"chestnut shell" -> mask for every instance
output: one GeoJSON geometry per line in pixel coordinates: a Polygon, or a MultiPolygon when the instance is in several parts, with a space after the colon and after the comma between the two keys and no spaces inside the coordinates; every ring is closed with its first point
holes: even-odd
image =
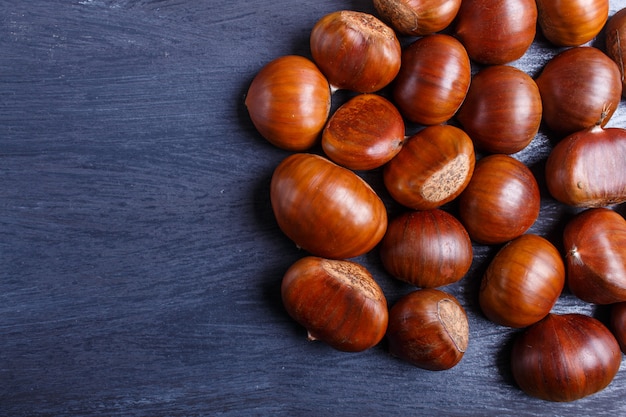
{"type": "Polygon", "coordinates": [[[421,368],[434,371],[438,371],[450,369],[460,362],[469,344],[469,324],[465,310],[455,297],[443,291],[435,289],[420,289],[404,296],[391,307],[389,314],[389,321],[387,331],[387,338],[391,354],[421,368]]]}
{"type": "Polygon", "coordinates": [[[574,401],[598,392],[609,385],[619,370],[622,357],[618,343],[610,331],[598,319],[575,313],[558,315],[551,313],[542,320],[528,328],[516,337],[511,354],[511,366],[514,379],[522,390],[531,396],[546,400],[558,402],[574,401]]]}
{"type": "Polygon", "coordinates": [[[275,169],[270,183],[270,200],[277,223],[283,233],[301,248],[315,255],[326,258],[339,259],[350,258],[362,255],[374,248],[384,236],[387,226],[387,215],[386,208],[378,195],[367,183],[353,172],[315,154],[297,153],[285,158],[275,169]]]}
{"type": "Polygon", "coordinates": [[[281,283],[281,297],[288,314],[307,329],[309,340],[321,340],[338,350],[351,352],[362,351],[374,346],[384,337],[388,322],[388,309],[386,299],[382,290],[371,274],[364,266],[352,261],[323,259],[318,257],[308,256],[295,262],[286,272],[281,283]]]}
{"type": "Polygon", "coordinates": [[[384,267],[392,276],[421,288],[432,288],[444,286],[461,280],[469,270],[472,262],[473,250],[470,238],[462,224],[452,215],[440,209],[416,211],[404,213],[390,221],[385,236],[381,242],[379,251],[384,267]]]}

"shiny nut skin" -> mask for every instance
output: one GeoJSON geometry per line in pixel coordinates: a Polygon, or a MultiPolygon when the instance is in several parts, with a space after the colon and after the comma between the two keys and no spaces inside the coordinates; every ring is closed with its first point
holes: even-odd
{"type": "Polygon", "coordinates": [[[555,56],[547,63],[536,78],[536,82],[542,98],[543,112],[543,120],[547,127],[551,130],[553,135],[563,137],[578,131],[598,125],[605,126],[611,118],[620,103],[622,88],[621,74],[616,63],[600,50],[591,46],[580,46],[566,49],[555,56]]]}
{"type": "Polygon", "coordinates": [[[535,178],[529,168],[521,162],[508,155],[500,154],[494,154],[482,158],[476,164],[473,175],[468,185],[459,198],[459,218],[466,228],[471,238],[476,242],[484,244],[498,244],[507,242],[525,233],[534,223],[538,217],[540,208],[540,196],[539,187],[535,178]]]}
{"type": "Polygon", "coordinates": [[[447,121],[456,113],[466,96],[471,80],[471,70],[469,57],[463,45],[453,37],[443,34],[433,34],[418,39],[405,48],[402,53],[402,64],[399,72],[393,84],[392,91],[393,99],[403,115],[410,121],[425,125],[436,125],[447,121]]]}
{"type": "Polygon", "coordinates": [[[579,213],[567,223],[563,233],[563,238],[566,255],[567,279],[569,288],[574,295],[587,302],[598,304],[608,304],[626,301],[626,234],[626,221],[619,213],[607,208],[592,208],[579,213]]]}
{"type": "Polygon", "coordinates": [[[452,215],[440,209],[414,211],[403,213],[389,222],[387,232],[381,242],[379,251],[384,267],[392,276],[421,288],[430,288],[441,287],[461,280],[468,271],[472,263],[473,251],[470,238],[461,223],[452,215]]]}
{"type": "Polygon", "coordinates": [[[549,192],[556,200],[572,206],[586,208],[607,206],[621,203],[626,201],[626,170],[621,168],[626,160],[626,129],[614,127],[604,128],[595,125],[594,127],[571,134],[556,144],[551,151],[546,162],[546,182],[549,192]]]}
{"type": "Polygon", "coordinates": [[[485,152],[511,154],[518,152],[528,146],[538,132],[542,118],[542,102],[538,87],[533,79],[526,73],[512,66],[506,65],[495,65],[484,68],[474,75],[466,98],[456,116],[465,131],[472,139],[477,147],[485,152]]]}
{"type": "Polygon", "coordinates": [[[373,0],[374,7],[379,15],[395,29],[401,34],[411,36],[422,36],[432,34],[446,29],[452,22],[456,16],[460,7],[461,0],[373,0]]]}
{"type": "Polygon", "coordinates": [[[619,346],[611,332],[597,319],[577,313],[561,314],[550,313],[546,318],[526,329],[515,338],[511,354],[511,362],[513,377],[520,388],[529,395],[545,400],[557,402],[568,402],[577,400],[598,392],[610,384],[619,370],[622,357],[619,346]]]}
{"type": "Polygon", "coordinates": [[[384,168],[383,173],[384,185],[394,200],[407,207],[417,210],[426,210],[439,207],[457,198],[470,181],[475,165],[475,155],[473,141],[464,131],[451,125],[437,125],[424,128],[406,140],[402,149],[384,168]]]}
{"type": "Polygon", "coordinates": [[[617,64],[621,74],[622,86],[622,97],[626,97],[626,73],[625,69],[626,57],[626,7],[616,12],[608,21],[605,28],[605,42],[607,55],[617,64]]]}
{"type": "Polygon", "coordinates": [[[332,260],[308,256],[295,262],[286,272],[281,283],[281,297],[288,314],[297,322],[307,329],[309,340],[321,340],[337,350],[352,352],[362,351],[373,347],[384,337],[388,322],[388,311],[386,299],[380,287],[367,269],[358,263],[342,260],[332,260]]]}
{"type": "Polygon", "coordinates": [[[537,18],[537,8],[534,0],[473,0],[471,1],[463,1],[457,15],[454,31],[455,35],[464,45],[471,59],[481,64],[494,65],[509,63],[522,57],[535,39],[537,18]]]}
{"type": "Polygon", "coordinates": [[[333,161],[340,165],[353,170],[369,170],[377,168],[383,165],[393,158],[402,148],[404,142],[405,128],[403,118],[393,103],[378,94],[358,94],[340,106],[330,118],[322,134],[322,147],[326,155],[333,161]]]}
{"type": "Polygon", "coordinates": [[[375,92],[387,86],[395,77],[400,69],[401,59],[401,45],[393,29],[388,26],[376,17],[368,13],[349,10],[342,10],[327,14],[317,21],[310,34],[310,48],[313,59],[327,78],[333,89],[342,89],[365,93],[375,92]]]}
{"type": "Polygon", "coordinates": [[[278,165],[273,174],[270,186],[270,200],[275,217],[280,228],[296,245],[314,255],[326,258],[340,259],[356,257],[367,253],[377,245],[384,235],[387,227],[387,212],[383,202],[369,185],[352,171],[339,166],[325,158],[314,154],[296,153],[287,157],[278,165]]]}
{"type": "Polygon", "coordinates": [[[387,340],[391,354],[416,366],[427,370],[440,371],[452,368],[462,360],[469,343],[469,324],[465,310],[455,297],[443,291],[435,289],[420,289],[407,294],[394,304],[389,313],[389,322],[387,332],[387,340]]]}
{"type": "Polygon", "coordinates": [[[329,83],[313,62],[306,58],[292,55],[277,58],[264,66],[254,78],[247,92],[245,103],[250,117],[255,127],[266,140],[280,148],[292,151],[305,151],[318,142],[320,134],[326,123],[331,110],[331,93],[329,83]]]}
{"type": "Polygon", "coordinates": [[[491,261],[483,276],[479,293],[479,301],[482,312],[494,323],[515,328],[522,328],[535,323],[544,318],[552,309],[562,292],[565,282],[565,267],[561,254],[557,248],[545,238],[532,234],[525,234],[508,243],[502,247],[491,261]]]}
{"type": "Polygon", "coordinates": [[[609,7],[609,0],[536,0],[538,9],[538,21],[542,34],[553,44],[560,47],[580,46],[594,39],[601,31],[608,19],[609,7]]]}

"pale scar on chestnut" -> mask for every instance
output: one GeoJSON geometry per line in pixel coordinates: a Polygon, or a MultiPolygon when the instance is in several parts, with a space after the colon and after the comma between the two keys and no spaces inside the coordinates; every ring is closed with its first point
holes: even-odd
{"type": "Polygon", "coordinates": [[[469,326],[467,318],[459,306],[449,299],[444,299],[439,301],[437,306],[439,319],[458,350],[461,352],[465,352],[469,343],[469,326]]]}
{"type": "Polygon", "coordinates": [[[362,290],[368,298],[375,300],[379,300],[384,296],[375,285],[372,279],[359,268],[355,265],[342,262],[338,262],[331,260],[324,260],[322,263],[322,268],[330,275],[350,286],[362,290]]]}

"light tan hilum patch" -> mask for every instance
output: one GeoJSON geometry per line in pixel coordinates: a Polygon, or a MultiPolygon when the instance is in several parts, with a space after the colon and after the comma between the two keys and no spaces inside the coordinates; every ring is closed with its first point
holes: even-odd
{"type": "Polygon", "coordinates": [[[348,261],[327,260],[323,260],[322,267],[327,273],[344,283],[356,289],[360,289],[364,295],[373,300],[380,300],[383,296],[381,289],[378,286],[369,273],[359,265],[348,261]]]}
{"type": "Polygon", "coordinates": [[[391,39],[395,38],[395,33],[391,28],[384,24],[378,19],[372,15],[364,13],[349,10],[345,10],[340,12],[342,19],[352,27],[357,28],[362,33],[368,34],[372,37],[383,36],[381,37],[391,39]]]}
{"type": "Polygon", "coordinates": [[[461,352],[465,352],[469,342],[469,325],[466,314],[458,304],[449,299],[444,299],[438,302],[438,316],[441,323],[457,348],[461,352]]]}
{"type": "Polygon", "coordinates": [[[464,154],[460,154],[451,160],[424,182],[421,191],[422,197],[428,201],[436,202],[444,200],[458,191],[465,181],[469,173],[470,163],[468,156],[464,154]]]}

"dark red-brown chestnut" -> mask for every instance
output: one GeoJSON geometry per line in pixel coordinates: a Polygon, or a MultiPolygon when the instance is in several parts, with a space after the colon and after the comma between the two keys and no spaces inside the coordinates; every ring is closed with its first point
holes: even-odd
{"type": "Polygon", "coordinates": [[[405,126],[401,114],[392,102],[377,94],[359,94],[350,99],[339,107],[330,118],[322,133],[322,147],[326,155],[333,161],[340,165],[353,170],[369,170],[380,167],[389,161],[401,150],[405,135],[405,126]]]}
{"type": "Polygon", "coordinates": [[[474,170],[475,162],[474,146],[471,138],[462,130],[451,125],[437,125],[426,127],[405,141],[403,148],[384,168],[383,173],[384,184],[393,199],[403,205],[416,210],[425,210],[439,207],[455,199],[465,188],[469,182],[474,170]]]}
{"type": "Polygon", "coordinates": [[[332,260],[308,256],[295,262],[284,275],[281,286],[281,294],[284,306],[290,316],[297,322],[307,329],[309,340],[321,340],[337,350],[352,352],[362,351],[374,346],[384,337],[388,322],[388,311],[387,302],[382,290],[368,270],[358,263],[342,260],[332,260]]]}
{"type": "Polygon", "coordinates": [[[484,244],[498,244],[507,242],[525,233],[534,223],[539,215],[540,205],[540,194],[539,187],[535,178],[530,170],[525,164],[510,156],[502,154],[493,154],[482,158],[477,162],[471,180],[459,198],[459,216],[473,241],[484,244]]]}
{"type": "Polygon", "coordinates": [[[513,377],[520,388],[528,395],[549,401],[562,402],[574,401],[599,392],[610,384],[619,370],[622,358],[619,346],[615,338],[607,328],[598,319],[576,313],[558,315],[551,313],[542,320],[526,329],[515,338],[511,354],[511,364],[513,377]]]}
{"type": "Polygon", "coordinates": [[[491,261],[483,276],[479,293],[479,301],[481,309],[488,319],[498,324],[515,328],[522,328],[535,323],[544,318],[551,310],[556,303],[563,289],[565,281],[565,268],[561,254],[557,248],[545,238],[534,234],[524,234],[508,243],[502,247],[491,261]]]}
{"type": "Polygon", "coordinates": [[[387,231],[380,245],[379,251],[384,268],[393,276],[418,287],[427,288],[441,287],[459,281],[467,273],[472,263],[473,251],[470,238],[463,226],[454,216],[445,211],[438,209],[415,211],[403,213],[389,222],[387,231]]]}
{"type": "Polygon", "coordinates": [[[582,300],[597,304],[608,304],[626,301],[626,234],[626,221],[619,213],[607,208],[592,208],[578,214],[567,223],[563,233],[563,239],[566,252],[567,283],[572,293],[582,300]]]}
{"type": "Polygon", "coordinates": [[[538,11],[538,22],[544,36],[553,44],[560,47],[580,46],[594,39],[600,32],[607,21],[609,10],[609,0],[536,0],[538,11]]]}
{"type": "Polygon", "coordinates": [[[245,103],[252,122],[261,135],[271,143],[280,148],[293,151],[302,151],[310,148],[318,141],[319,136],[327,121],[331,107],[331,93],[329,83],[314,63],[304,57],[293,55],[288,55],[274,59],[263,67],[254,78],[246,94],[245,103]]]}
{"type": "Polygon", "coordinates": [[[626,302],[620,302],[612,305],[610,309],[610,324],[609,328],[617,340],[623,353],[626,353],[626,302]]]}
{"type": "Polygon", "coordinates": [[[423,36],[439,32],[447,28],[452,22],[456,16],[462,0],[373,0],[374,6],[377,12],[383,20],[387,22],[402,35],[415,36],[423,36]]]}
{"type": "Polygon", "coordinates": [[[622,84],[620,71],[616,63],[600,50],[590,46],[580,46],[564,50],[551,59],[543,68],[536,80],[542,98],[543,112],[543,120],[548,128],[558,135],[563,136],[600,124],[605,127],[621,101],[622,84]]]}
{"type": "Polygon", "coordinates": [[[607,55],[617,64],[621,74],[622,86],[622,97],[626,96],[626,73],[625,69],[626,61],[626,8],[623,8],[615,13],[608,21],[605,28],[605,47],[607,55]]]}
{"type": "Polygon", "coordinates": [[[626,170],[624,166],[626,159],[626,129],[614,127],[604,128],[597,126],[573,133],[557,143],[551,151],[546,162],[546,184],[551,195],[560,202],[577,207],[599,207],[626,202],[626,170]]]}
{"type": "Polygon", "coordinates": [[[534,40],[536,32],[537,16],[537,9],[535,0],[474,0],[470,1],[463,1],[457,15],[454,31],[455,35],[465,47],[471,59],[481,64],[494,65],[509,63],[522,57],[534,40]]]}
{"type": "Polygon", "coordinates": [[[400,69],[401,61],[401,45],[393,29],[371,14],[352,10],[342,10],[327,14],[316,22],[310,35],[310,48],[313,59],[327,78],[333,89],[345,89],[365,93],[369,93],[377,91],[388,85],[395,77],[400,69]]]}
{"type": "Polygon", "coordinates": [[[390,353],[395,356],[421,368],[434,371],[448,370],[458,364],[463,357],[469,343],[469,324],[465,310],[454,296],[438,289],[420,289],[407,294],[394,304],[389,313],[389,321],[387,331],[387,337],[390,353]]]}
{"type": "Polygon", "coordinates": [[[433,34],[418,39],[405,48],[402,53],[402,64],[399,72],[393,84],[393,99],[403,115],[408,119],[413,122],[425,125],[437,125],[449,120],[456,112],[464,100],[471,81],[471,73],[470,60],[464,47],[459,41],[449,35],[441,34],[433,34]]]}
{"type": "Polygon", "coordinates": [[[490,153],[498,153],[511,154],[521,151],[532,141],[539,129],[542,118],[542,102],[538,87],[533,79],[523,71],[508,65],[495,65],[484,68],[474,75],[466,98],[456,116],[465,131],[474,142],[477,148],[490,153]]]}
{"type": "Polygon", "coordinates": [[[296,153],[285,158],[275,169],[270,183],[270,198],[273,211],[278,224],[283,233],[300,247],[314,255],[326,258],[341,259],[359,256],[373,249],[384,236],[387,226],[387,212],[383,202],[369,185],[353,172],[317,155],[301,153],[296,153]]]}

